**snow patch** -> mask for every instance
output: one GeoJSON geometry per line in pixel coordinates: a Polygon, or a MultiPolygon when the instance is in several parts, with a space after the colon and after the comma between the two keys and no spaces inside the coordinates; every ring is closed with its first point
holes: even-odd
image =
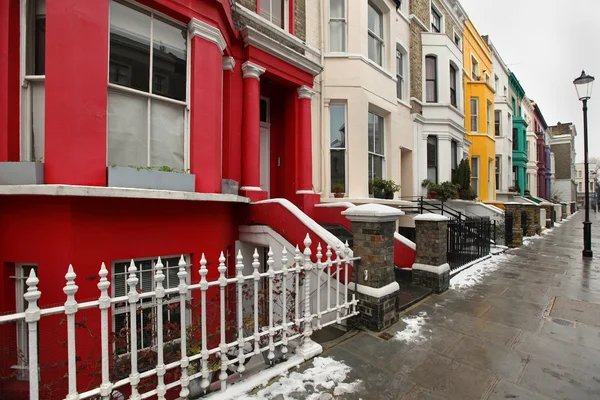
{"type": "Polygon", "coordinates": [[[424,214],[421,214],[414,217],[415,222],[416,221],[449,221],[449,218],[438,214],[432,213],[428,213],[424,214]]]}
{"type": "Polygon", "coordinates": [[[426,339],[423,335],[421,331],[423,326],[428,318],[426,312],[420,312],[418,315],[407,317],[401,319],[402,322],[406,323],[405,329],[396,333],[393,339],[395,340],[402,341],[409,343],[421,343],[426,339]]]}
{"type": "Polygon", "coordinates": [[[380,298],[391,294],[395,292],[399,291],[400,288],[398,282],[393,282],[383,287],[379,288],[375,288],[359,284],[355,284],[354,282],[348,282],[348,290],[358,291],[356,292],[367,295],[376,298],[380,298]],[[356,290],[354,289],[356,285],[356,290]]]}
{"type": "Polygon", "coordinates": [[[500,263],[507,260],[513,256],[503,253],[503,254],[491,257],[486,260],[475,265],[468,269],[466,269],[450,278],[450,289],[462,289],[471,287],[480,282],[486,276],[490,273],[498,269],[500,263]]]}
{"type": "Polygon", "coordinates": [[[330,396],[323,397],[324,392],[329,392],[333,391],[333,396],[339,396],[345,394],[356,392],[362,384],[362,380],[356,380],[352,382],[343,382],[348,378],[351,368],[342,362],[334,360],[333,358],[315,357],[312,362],[313,366],[302,372],[291,372],[280,377],[278,381],[260,390],[254,395],[243,395],[232,399],[236,400],[267,399],[273,399],[279,396],[285,400],[294,398],[298,398],[297,394],[304,393],[301,397],[310,400],[316,400],[324,398],[333,398],[330,396]],[[297,396],[291,397],[292,394],[297,396]]]}
{"type": "Polygon", "coordinates": [[[441,274],[450,271],[450,267],[448,263],[443,264],[439,266],[433,266],[424,264],[414,263],[412,269],[415,270],[420,270],[432,273],[441,274]]]}

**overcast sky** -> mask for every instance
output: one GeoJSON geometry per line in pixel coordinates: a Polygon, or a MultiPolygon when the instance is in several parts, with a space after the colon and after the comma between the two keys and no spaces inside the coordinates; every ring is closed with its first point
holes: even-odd
{"type": "Polygon", "coordinates": [[[481,35],[488,35],[504,61],[516,75],[528,96],[538,104],[548,125],[554,125],[558,122],[575,122],[578,134],[576,140],[577,161],[583,161],[583,130],[582,103],[578,100],[572,82],[585,69],[586,73],[597,78],[595,89],[588,104],[588,136],[589,156],[600,156],[600,0],[460,0],[469,17],[481,35]]]}

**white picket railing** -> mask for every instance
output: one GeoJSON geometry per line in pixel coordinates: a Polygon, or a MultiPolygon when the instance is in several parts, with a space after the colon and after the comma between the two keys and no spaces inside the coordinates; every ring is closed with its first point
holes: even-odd
{"type": "Polygon", "coordinates": [[[269,248],[266,272],[259,272],[259,255],[256,248],[253,255],[252,274],[245,276],[242,252],[237,253],[234,277],[226,277],[226,260],[222,252],[218,262],[219,279],[207,281],[207,261],[203,253],[200,262],[200,282],[188,284],[188,266],[183,256],[179,260],[177,276],[180,284],[172,288],[163,288],[163,266],[159,257],[154,273],[155,291],[138,293],[138,269],[132,259],[128,271],[127,283],[129,290],[126,296],[110,298],[108,272],[103,262],[99,273],[100,279],[97,285],[100,295],[98,300],[79,303],[74,299],[78,289],[74,268],[69,265],[63,290],[67,298],[63,306],[40,309],[38,303],[42,293],[37,289],[39,281],[33,268],[26,282],[28,289],[24,296],[27,305],[26,312],[0,316],[0,324],[24,320],[28,327],[29,399],[38,399],[40,386],[45,377],[39,375],[38,354],[38,323],[43,316],[66,315],[68,380],[68,399],[100,398],[109,400],[114,389],[130,386],[130,399],[141,399],[155,396],[162,400],[169,389],[180,387],[179,396],[184,399],[188,397],[190,381],[200,377],[203,392],[209,388],[212,372],[209,366],[209,358],[220,360],[220,390],[226,390],[228,383],[228,367],[233,366],[241,378],[245,370],[244,364],[247,358],[267,352],[269,361],[275,359],[275,349],[281,345],[281,352],[285,357],[291,348],[291,341],[297,341],[297,354],[314,346],[311,337],[313,331],[359,314],[354,293],[349,297],[347,285],[340,289],[339,275],[343,272],[346,284],[349,278],[348,269],[356,259],[351,256],[349,246],[333,249],[327,245],[324,259],[320,242],[317,247],[316,262],[311,261],[311,239],[307,233],[304,252],[297,247],[290,267],[287,252],[284,247],[277,266],[273,253],[269,248]],[[137,344],[138,335],[137,316],[143,299],[151,299],[156,311],[156,327],[163,327],[163,311],[165,297],[179,294],[180,312],[179,359],[165,364],[163,329],[155,329],[156,364],[154,368],[139,372],[138,359],[137,344]],[[97,388],[78,393],[77,377],[76,332],[75,328],[77,312],[86,309],[100,309],[101,383],[97,388]],[[128,348],[131,368],[129,376],[115,381],[111,380],[111,360],[113,349],[109,341],[109,320],[111,305],[128,302],[129,323],[128,348]],[[199,290],[201,310],[201,351],[193,354],[188,351],[186,330],[190,318],[186,312],[186,302],[195,301],[190,294],[199,290]],[[235,287],[235,314],[236,339],[227,343],[226,330],[226,315],[227,311],[226,292],[229,285],[235,287]],[[218,327],[207,324],[207,293],[212,286],[219,289],[219,316],[218,327]],[[259,284],[262,279],[268,281],[268,326],[259,326],[259,284]],[[316,310],[311,310],[311,274],[316,270],[317,286],[324,278],[328,284],[326,304],[322,304],[319,290],[316,291],[316,310]],[[244,290],[252,288],[252,332],[244,320],[244,290]],[[138,386],[141,380],[155,375],[157,384],[155,388],[140,394],[138,386]],[[179,369],[180,377],[170,382],[165,382],[165,373],[179,369]],[[212,328],[217,334],[219,343],[212,348],[207,336],[212,328]],[[281,300],[283,306],[279,316],[275,317],[277,300],[281,300]],[[331,313],[335,313],[335,318],[322,324],[322,318],[331,313]],[[189,364],[199,362],[199,371],[194,372],[189,364]],[[293,300],[293,306],[288,309],[289,300],[293,300]],[[288,300],[288,290],[294,295],[288,300]]]}

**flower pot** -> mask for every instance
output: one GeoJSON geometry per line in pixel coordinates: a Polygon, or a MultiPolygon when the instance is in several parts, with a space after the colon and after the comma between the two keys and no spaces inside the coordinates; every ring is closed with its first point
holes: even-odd
{"type": "Polygon", "coordinates": [[[384,198],[389,200],[393,200],[394,196],[394,192],[385,192],[384,194],[384,198]]]}
{"type": "Polygon", "coordinates": [[[44,184],[44,164],[40,162],[0,162],[0,185],[19,185],[44,184]]]}
{"type": "Polygon", "coordinates": [[[189,381],[188,389],[189,391],[188,399],[196,399],[204,396],[207,393],[210,392],[210,385],[213,381],[214,371],[209,371],[208,378],[209,383],[209,387],[206,389],[206,393],[202,389],[201,384],[203,377],[201,376],[193,379],[189,381]]]}
{"type": "Polygon", "coordinates": [[[342,198],[344,197],[344,193],[334,193],[334,198],[342,198]]]}
{"type": "Polygon", "coordinates": [[[439,198],[439,194],[436,192],[428,192],[427,194],[427,198],[430,199],[437,199],[439,198]]]}
{"type": "Polygon", "coordinates": [[[112,166],[107,168],[108,182],[108,187],[123,187],[130,188],[151,189],[195,192],[195,175],[186,173],[168,172],[164,172],[155,170],[139,169],[132,167],[112,166]]]}

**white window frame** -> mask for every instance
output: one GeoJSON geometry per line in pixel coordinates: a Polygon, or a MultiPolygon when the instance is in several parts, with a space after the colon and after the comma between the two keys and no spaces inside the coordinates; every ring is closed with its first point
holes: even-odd
{"type": "Polygon", "coordinates": [[[495,108],[494,113],[494,136],[498,137],[502,136],[502,111],[495,108]]]}
{"type": "Polygon", "coordinates": [[[449,77],[449,84],[450,104],[457,109],[459,108],[459,69],[451,62],[448,69],[449,77]],[[454,90],[455,104],[452,104],[452,90],[454,90]],[[451,72],[452,69],[454,69],[454,81],[453,83],[451,72]],[[454,82],[454,88],[451,87],[454,82]]]}
{"type": "MultiPolygon", "coordinates": [[[[19,149],[21,161],[36,161],[43,160],[43,147],[40,155],[34,153],[33,145],[34,141],[33,94],[33,85],[44,85],[44,96],[45,94],[45,75],[36,75],[34,67],[32,73],[28,75],[27,52],[32,51],[32,62],[34,62],[35,56],[35,42],[30,42],[30,24],[33,24],[33,35],[35,35],[35,10],[29,9],[38,3],[34,0],[20,0],[20,71],[21,95],[19,111],[20,109],[20,132],[19,149]],[[34,49],[29,48],[34,45],[34,49]]],[[[44,111],[39,110],[45,114],[45,100],[44,103],[44,111]]]]}
{"type": "Polygon", "coordinates": [[[487,101],[486,106],[488,107],[486,108],[487,114],[487,134],[490,136],[494,136],[493,130],[494,128],[493,120],[494,112],[493,103],[487,101]]]}
{"type": "Polygon", "coordinates": [[[496,190],[501,192],[502,188],[502,181],[501,177],[502,167],[502,156],[498,154],[495,157],[495,170],[496,190]]]}
{"type": "Polygon", "coordinates": [[[445,33],[444,24],[444,15],[438,7],[432,2],[431,1],[430,19],[431,17],[430,31],[433,33],[445,33]],[[434,22],[434,12],[439,18],[440,23],[439,30],[438,32],[434,27],[433,20],[434,22]]]}
{"type": "MultiPolygon", "coordinates": [[[[376,11],[380,18],[381,24],[381,36],[377,33],[372,31],[368,26],[367,22],[367,29],[368,33],[367,38],[371,37],[377,41],[380,45],[379,49],[380,53],[381,63],[368,57],[372,62],[381,67],[385,66],[385,41],[383,37],[385,34],[385,20],[384,16],[385,14],[377,5],[370,1],[368,3],[368,7],[372,8],[376,11]]],[[[367,48],[367,56],[369,56],[369,51],[367,48]]],[[[368,40],[368,48],[370,42],[368,40]]],[[[368,14],[368,8],[367,11],[368,14]]]]}
{"type": "MultiPolygon", "coordinates": [[[[130,313],[129,304],[124,300],[125,306],[118,308],[116,303],[111,304],[111,324],[113,334],[116,324],[116,316],[124,314],[127,318],[130,313]]],[[[155,291],[155,285],[156,283],[154,279],[157,257],[134,258],[133,260],[137,269],[136,276],[140,279],[140,263],[147,261],[152,262],[152,268],[150,273],[152,276],[152,291],[155,291]]],[[[169,285],[167,265],[165,260],[172,259],[179,259],[182,255],[169,255],[167,256],[160,256],[163,267],[163,274],[166,276],[162,286],[166,289],[178,287],[179,282],[178,278],[175,286],[169,285]]],[[[116,260],[111,263],[111,282],[112,298],[116,297],[117,278],[115,276],[115,265],[132,262],[130,258],[123,260],[116,260]]],[[[157,307],[156,297],[151,297],[152,301],[148,302],[144,304],[140,303],[137,308],[138,312],[137,316],[143,317],[142,310],[157,307]]],[[[165,310],[167,305],[180,303],[179,293],[171,295],[171,299],[163,298],[163,310],[165,310]]],[[[190,285],[190,271],[191,263],[189,254],[185,254],[184,257],[188,274],[186,278],[186,283],[190,285]]],[[[153,342],[146,346],[138,341],[138,351],[156,349],[156,343],[153,342]]],[[[129,341],[131,331],[127,337],[127,351],[118,355],[118,357],[129,357],[131,351],[129,341]]],[[[191,310],[186,308],[186,323],[188,327],[192,322],[192,317],[191,310]]],[[[125,277],[125,284],[129,274],[126,267],[124,273],[118,273],[125,277]]],[[[137,291],[141,291],[141,278],[136,287],[137,291]]],[[[186,293],[186,299],[191,299],[191,292],[186,293]]],[[[178,263],[175,267],[169,266],[169,269],[179,268],[178,263]]],[[[116,342],[113,346],[113,350],[116,355],[116,342]]],[[[125,295],[127,295],[129,288],[127,285],[125,295]]],[[[179,338],[173,341],[178,342],[179,338]]],[[[140,327],[139,321],[138,319],[138,327],[140,327]]]]}
{"type": "MultiPolygon", "coordinates": [[[[28,342],[29,338],[28,331],[28,325],[23,319],[16,321],[16,332],[17,364],[10,368],[16,370],[17,380],[25,381],[29,381],[29,372],[28,368],[29,352],[28,342]]],[[[24,273],[24,267],[33,267],[39,277],[37,264],[33,263],[15,263],[15,275],[9,278],[14,279],[15,297],[15,312],[20,313],[25,312],[28,306],[28,303],[23,296],[26,292],[28,287],[25,280],[30,276],[24,273]]]]}
{"type": "Polygon", "coordinates": [[[453,29],[453,41],[459,50],[462,52],[462,37],[456,29],[453,29]]]}
{"type": "Polygon", "coordinates": [[[329,185],[332,196],[334,192],[331,190],[333,186],[331,176],[332,178],[331,165],[331,152],[335,151],[344,153],[344,192],[347,196],[349,192],[348,187],[348,132],[348,110],[347,103],[339,101],[334,102],[330,102],[329,107],[329,122],[331,119],[331,106],[343,106],[344,112],[345,136],[345,140],[344,147],[332,148],[331,145],[331,122],[330,121],[329,133],[329,145],[330,151],[329,164],[329,185]]]}
{"type": "Polygon", "coordinates": [[[470,98],[470,123],[471,133],[475,133],[479,132],[479,98],[474,96],[470,98]],[[475,107],[473,107],[473,101],[475,101],[475,107]]]}
{"type": "MultiPolygon", "coordinates": [[[[386,160],[385,155],[386,151],[385,124],[385,117],[384,117],[375,111],[369,109],[367,114],[372,114],[377,117],[381,119],[382,132],[381,136],[382,146],[383,153],[377,153],[375,150],[375,143],[373,143],[373,152],[369,148],[369,143],[367,148],[368,154],[368,163],[371,164],[371,171],[375,172],[374,163],[375,158],[380,158],[382,163],[382,179],[386,179],[386,160]]],[[[372,179],[372,177],[368,176],[369,183],[372,179]]],[[[375,137],[375,131],[374,133],[374,139],[375,137]]],[[[367,172],[368,174],[368,167],[367,172]]],[[[368,137],[368,131],[367,134],[368,137]]]]}
{"type": "Polygon", "coordinates": [[[331,0],[329,3],[329,21],[328,26],[329,30],[328,33],[329,37],[328,44],[330,52],[340,53],[344,53],[348,51],[348,45],[347,40],[348,36],[347,27],[347,14],[348,12],[347,5],[348,7],[347,0],[342,0],[344,8],[344,16],[341,18],[337,18],[331,17],[331,0]],[[331,22],[338,22],[343,24],[343,36],[344,34],[343,41],[342,50],[336,51],[332,51],[331,40],[331,22]]]}
{"type": "Polygon", "coordinates": [[[477,59],[472,53],[471,55],[471,76],[472,80],[476,81],[480,81],[481,80],[480,71],[479,61],[477,59]]]}
{"type": "Polygon", "coordinates": [[[424,73],[424,77],[425,81],[424,88],[425,93],[424,94],[424,98],[426,103],[439,103],[439,82],[438,59],[436,55],[430,54],[425,55],[424,73]],[[435,75],[433,79],[427,79],[427,60],[431,58],[435,61],[435,75]],[[434,94],[434,100],[429,100],[427,96],[427,81],[435,81],[434,89],[435,87],[434,94]]]}
{"type": "Polygon", "coordinates": [[[397,82],[396,89],[397,99],[402,100],[406,100],[406,83],[407,62],[407,53],[403,46],[399,43],[397,43],[396,50],[396,76],[397,82]]]}
{"type": "MultiPolygon", "coordinates": [[[[150,61],[149,70],[149,91],[147,92],[111,83],[110,78],[110,20],[108,26],[108,64],[107,83],[108,91],[118,91],[147,98],[147,117],[146,126],[147,134],[146,138],[147,154],[146,158],[147,166],[151,166],[151,102],[153,99],[173,104],[179,105],[184,107],[184,122],[183,143],[184,147],[183,152],[184,156],[183,165],[183,169],[186,170],[190,168],[190,110],[191,66],[191,39],[187,25],[153,9],[137,2],[133,3],[129,0],[120,0],[123,4],[133,6],[136,8],[142,9],[150,13],[150,19],[152,25],[155,16],[167,20],[171,23],[185,30],[186,34],[186,101],[182,101],[158,95],[153,93],[153,54],[154,50],[153,41],[154,28],[150,29],[150,50],[149,57],[150,61]]],[[[106,158],[108,167],[109,138],[108,131],[108,111],[107,113],[106,158]]]]}
{"type": "Polygon", "coordinates": [[[269,3],[269,11],[270,19],[267,18],[261,15],[261,10],[257,8],[257,14],[262,18],[277,28],[286,31],[284,32],[289,32],[289,25],[290,27],[289,20],[290,19],[289,12],[289,0],[282,0],[283,14],[283,28],[276,24],[272,22],[272,14],[273,2],[278,0],[260,0],[261,7],[264,1],[269,3]]]}
{"type": "Polygon", "coordinates": [[[471,159],[471,184],[473,189],[477,195],[479,195],[480,173],[480,158],[477,156],[472,156],[471,159]],[[477,160],[476,165],[477,168],[473,168],[473,160],[477,160]]]}

